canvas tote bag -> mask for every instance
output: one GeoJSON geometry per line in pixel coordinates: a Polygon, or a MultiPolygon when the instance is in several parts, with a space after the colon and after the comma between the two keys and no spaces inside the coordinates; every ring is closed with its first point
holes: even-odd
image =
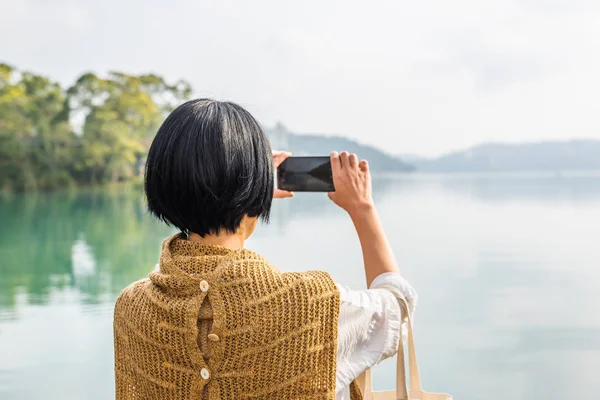
{"type": "Polygon", "coordinates": [[[416,358],[411,317],[406,301],[403,298],[400,302],[407,316],[408,340],[407,340],[409,368],[410,387],[407,387],[405,364],[405,354],[403,340],[400,340],[397,357],[397,369],[396,390],[374,392],[372,389],[372,380],[370,368],[357,378],[357,383],[363,394],[363,400],[452,400],[452,396],[447,394],[439,394],[424,392],[422,388],[416,358]]]}

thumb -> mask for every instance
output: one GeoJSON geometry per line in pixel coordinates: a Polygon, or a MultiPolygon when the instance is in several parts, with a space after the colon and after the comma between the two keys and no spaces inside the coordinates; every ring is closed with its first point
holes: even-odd
{"type": "Polygon", "coordinates": [[[294,197],[294,193],[292,192],[279,189],[276,188],[274,189],[273,198],[278,199],[293,197],[294,197]]]}
{"type": "Polygon", "coordinates": [[[328,192],[328,194],[327,194],[330,200],[334,201],[335,196],[335,192],[328,192]]]}

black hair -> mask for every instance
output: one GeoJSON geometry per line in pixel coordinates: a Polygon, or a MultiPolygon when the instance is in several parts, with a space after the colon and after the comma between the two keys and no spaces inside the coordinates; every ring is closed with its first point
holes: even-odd
{"type": "Polygon", "coordinates": [[[234,232],[238,229],[244,216],[258,217],[267,222],[269,218],[274,188],[273,168],[273,157],[268,140],[260,126],[251,114],[239,105],[229,102],[221,102],[208,99],[198,99],[189,101],[179,106],[168,116],[159,129],[151,145],[146,163],[144,184],[148,208],[151,214],[186,233],[194,232],[202,236],[223,231],[234,232]]]}

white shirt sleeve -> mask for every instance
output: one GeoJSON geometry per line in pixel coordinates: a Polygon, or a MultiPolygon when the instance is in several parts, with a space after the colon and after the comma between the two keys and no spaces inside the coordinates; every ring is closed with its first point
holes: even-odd
{"type": "Polygon", "coordinates": [[[337,379],[336,386],[337,400],[344,400],[349,399],[349,384],[366,370],[374,366],[381,361],[396,354],[400,338],[401,332],[406,336],[406,328],[403,323],[402,313],[398,299],[406,298],[412,316],[416,307],[417,295],[412,286],[398,273],[383,273],[376,278],[369,289],[361,290],[354,290],[338,285],[340,292],[340,313],[338,327],[337,379]]]}

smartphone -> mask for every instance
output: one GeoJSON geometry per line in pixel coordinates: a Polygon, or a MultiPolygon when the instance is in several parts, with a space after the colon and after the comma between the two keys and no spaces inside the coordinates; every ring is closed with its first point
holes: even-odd
{"type": "Polygon", "coordinates": [[[328,192],[335,191],[333,183],[331,164],[329,156],[319,157],[294,157],[292,156],[283,161],[277,168],[277,187],[282,190],[302,192],[328,192]]]}

